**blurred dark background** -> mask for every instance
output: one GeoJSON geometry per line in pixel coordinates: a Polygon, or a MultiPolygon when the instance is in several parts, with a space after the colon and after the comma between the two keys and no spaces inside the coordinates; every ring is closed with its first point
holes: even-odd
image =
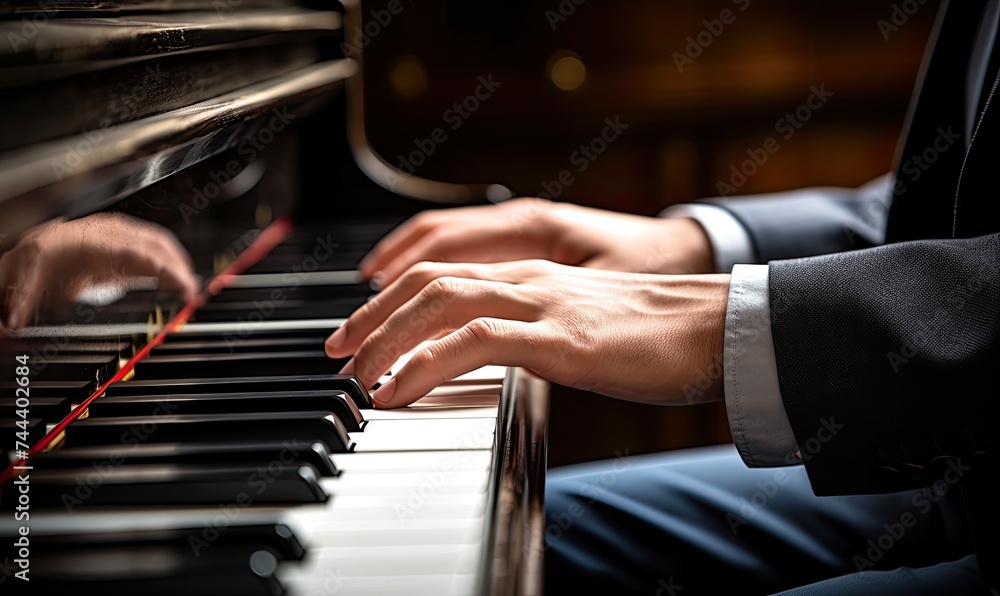
{"type": "MultiPolygon", "coordinates": [[[[547,191],[559,200],[652,216],[668,205],[719,194],[719,181],[734,185],[741,194],[819,185],[855,186],[888,171],[938,3],[847,0],[835,3],[746,0],[479,0],[364,2],[365,31],[345,30],[346,49],[364,45],[368,128],[371,143],[391,164],[411,164],[418,176],[457,182],[500,182],[524,196],[547,191]],[[593,160],[574,153],[601,134],[607,117],[629,126],[593,160]],[[731,174],[771,137],[778,147],[742,181],[731,174]],[[802,106],[816,87],[832,94],[818,108],[798,111],[799,128],[784,118],[802,106]],[[574,181],[562,189],[551,184],[566,169],[574,181]],[[445,141],[434,141],[435,128],[444,133],[445,141]],[[491,91],[482,86],[482,80],[498,83],[491,91]]],[[[730,441],[723,404],[667,409],[644,406],[553,386],[549,465],[730,441]]]]}

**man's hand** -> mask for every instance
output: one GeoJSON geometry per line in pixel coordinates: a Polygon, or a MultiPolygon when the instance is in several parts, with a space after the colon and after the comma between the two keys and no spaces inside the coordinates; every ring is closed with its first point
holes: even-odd
{"type": "Polygon", "coordinates": [[[94,284],[123,281],[128,277],[145,276],[158,278],[160,289],[180,291],[187,300],[198,291],[198,283],[189,255],[173,234],[163,227],[118,213],[100,213],[72,221],[54,220],[38,226],[27,232],[13,248],[0,256],[0,287],[3,291],[0,328],[17,329],[29,323],[36,308],[43,305],[56,305],[71,302],[80,290],[94,284]]]}
{"type": "Polygon", "coordinates": [[[421,261],[439,261],[484,263],[529,259],[544,259],[568,265],[579,265],[591,268],[642,273],[711,273],[714,269],[710,241],[698,223],[686,218],[668,219],[628,215],[539,199],[518,199],[494,206],[481,206],[425,212],[413,217],[381,241],[361,263],[360,270],[366,279],[375,279],[382,288],[390,285],[406,270],[421,261]]]}
{"type": "Polygon", "coordinates": [[[356,354],[343,372],[355,374],[370,388],[401,355],[426,340],[447,334],[417,354],[372,396],[379,408],[405,407],[445,381],[489,364],[524,367],[551,381],[628,400],[661,404],[682,404],[722,399],[721,377],[692,399],[693,387],[717,365],[722,353],[729,275],[675,276],[625,273],[570,267],[540,260],[494,264],[452,264],[423,262],[409,269],[394,284],[356,311],[326,342],[326,353],[334,358],[356,354]]]}

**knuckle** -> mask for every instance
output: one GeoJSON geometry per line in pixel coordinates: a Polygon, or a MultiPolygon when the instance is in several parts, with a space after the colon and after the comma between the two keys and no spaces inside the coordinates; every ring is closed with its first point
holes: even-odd
{"type": "Polygon", "coordinates": [[[449,301],[461,292],[463,284],[459,278],[445,276],[436,278],[429,283],[425,289],[425,298],[432,300],[442,300],[449,301]]]}
{"type": "Polygon", "coordinates": [[[428,261],[420,261],[410,266],[410,267],[404,275],[411,281],[422,281],[425,283],[434,277],[434,273],[436,269],[435,263],[428,261]]]}
{"type": "Polygon", "coordinates": [[[470,340],[474,341],[482,347],[487,348],[492,345],[503,336],[503,328],[499,321],[492,319],[485,319],[481,318],[472,320],[467,326],[467,335],[470,340]]]}

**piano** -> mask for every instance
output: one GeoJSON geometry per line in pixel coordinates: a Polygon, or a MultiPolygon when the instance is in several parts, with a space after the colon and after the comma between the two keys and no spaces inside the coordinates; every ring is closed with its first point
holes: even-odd
{"type": "MultiPolygon", "coordinates": [[[[490,366],[443,384],[409,408],[373,410],[369,391],[322,351],[325,338],[375,292],[355,272],[360,259],[388,230],[422,207],[504,200],[512,194],[501,185],[437,182],[395,169],[367,143],[363,51],[344,32],[364,31],[370,17],[356,0],[338,3],[284,0],[0,0],[0,372],[0,464],[0,589],[3,593],[240,594],[536,594],[542,591],[547,396],[545,383],[522,370],[490,366]]],[[[391,375],[411,354],[392,355],[391,375]]]]}

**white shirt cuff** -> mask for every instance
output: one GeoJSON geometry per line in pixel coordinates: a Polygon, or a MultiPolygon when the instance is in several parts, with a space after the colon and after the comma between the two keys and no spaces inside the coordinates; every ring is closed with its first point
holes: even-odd
{"type": "Polygon", "coordinates": [[[716,272],[728,274],[737,263],[751,263],[756,261],[750,236],[744,226],[731,214],[723,208],[714,205],[702,204],[679,204],[668,207],[660,213],[660,217],[685,217],[693,219],[700,224],[708,236],[713,249],[716,272]]]}
{"type": "Polygon", "coordinates": [[[724,376],[726,409],[735,446],[748,467],[768,467],[798,464],[802,461],[797,455],[795,438],[781,399],[771,327],[769,299],[768,269],[766,265],[741,265],[733,266],[727,306],[724,346],[724,376]]]}

